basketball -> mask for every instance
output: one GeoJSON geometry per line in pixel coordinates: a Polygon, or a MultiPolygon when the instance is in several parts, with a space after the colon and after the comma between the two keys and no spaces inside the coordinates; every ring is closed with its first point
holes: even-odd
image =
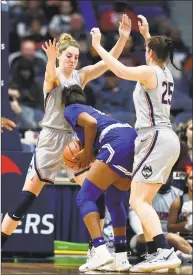
{"type": "MultiPolygon", "coordinates": [[[[75,160],[74,157],[75,155],[82,150],[82,146],[80,141],[79,140],[75,140],[71,142],[64,148],[63,158],[64,156],[64,164],[67,166],[72,169],[75,168],[77,162],[76,158],[75,160]]],[[[73,169],[75,170],[77,169],[73,169]]]]}

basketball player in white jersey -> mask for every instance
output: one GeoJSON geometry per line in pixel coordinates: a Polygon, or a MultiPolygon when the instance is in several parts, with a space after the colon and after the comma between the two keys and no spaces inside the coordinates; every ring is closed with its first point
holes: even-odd
{"type": "MultiPolygon", "coordinates": [[[[133,176],[131,187],[130,205],[140,218],[148,247],[154,247],[154,253],[148,256],[146,260],[137,266],[137,271],[146,272],[169,268],[176,268],[181,264],[181,260],[177,256],[173,248],[170,248],[166,241],[163,233],[158,215],[152,206],[153,199],[162,185],[165,184],[173,166],[177,160],[180,152],[180,145],[178,137],[172,129],[170,121],[170,111],[172,96],[174,89],[174,84],[172,76],[166,65],[169,57],[173,65],[173,61],[172,40],[164,36],[158,36],[150,37],[148,23],[145,17],[139,16],[139,27],[140,33],[145,37],[146,54],[146,65],[135,67],[127,67],[111,56],[100,44],[101,37],[100,30],[96,28],[91,29],[92,41],[93,46],[109,68],[116,75],[121,78],[132,81],[138,81],[133,95],[137,118],[136,127],[138,134],[135,143],[135,152],[133,176]]],[[[135,272],[136,270],[134,265],[130,270],[135,272]]]]}
{"type": "MultiPolygon", "coordinates": [[[[35,153],[31,162],[23,189],[18,200],[18,205],[11,208],[6,215],[2,223],[2,233],[1,235],[2,247],[15,229],[21,219],[26,213],[41,191],[45,183],[49,183],[54,184],[55,178],[63,162],[63,153],[64,147],[75,137],[70,126],[64,118],[64,106],[62,106],[61,96],[61,92],[64,86],[68,87],[69,85],[77,84],[83,88],[90,81],[102,75],[108,68],[102,60],[94,65],[87,66],[79,70],[76,70],[79,58],[79,44],[68,34],[62,34],[57,44],[55,38],[52,43],[51,40],[42,47],[48,58],[45,76],[44,87],[45,111],[45,115],[42,121],[42,130],[40,133],[38,142],[35,153]],[[56,62],[58,58],[59,63],[59,67],[56,69],[56,62]]],[[[127,23],[128,19],[127,15],[123,15],[119,28],[120,37],[116,44],[110,53],[116,58],[119,57],[127,41],[130,31],[127,27],[127,23]]],[[[71,180],[74,176],[74,174],[70,170],[66,172],[71,180]]]]}

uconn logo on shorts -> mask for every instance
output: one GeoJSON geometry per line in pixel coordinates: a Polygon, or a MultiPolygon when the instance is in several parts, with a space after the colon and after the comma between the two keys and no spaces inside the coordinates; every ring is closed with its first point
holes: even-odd
{"type": "Polygon", "coordinates": [[[142,174],[146,180],[148,178],[152,175],[153,171],[152,173],[152,169],[151,165],[149,166],[145,165],[142,170],[142,174]]]}

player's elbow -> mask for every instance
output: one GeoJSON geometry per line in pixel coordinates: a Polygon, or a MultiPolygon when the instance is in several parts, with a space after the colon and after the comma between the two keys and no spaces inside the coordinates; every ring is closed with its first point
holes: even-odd
{"type": "Polygon", "coordinates": [[[121,75],[121,71],[119,70],[117,70],[114,72],[117,77],[121,78],[122,76],[121,75]]]}
{"type": "Polygon", "coordinates": [[[113,72],[117,77],[125,79],[124,78],[124,74],[125,74],[123,70],[119,68],[115,69],[113,72]]]}
{"type": "Polygon", "coordinates": [[[125,67],[119,70],[117,70],[117,75],[116,73],[117,77],[127,80],[133,80],[133,73],[130,72],[127,67],[125,67]]]}
{"type": "Polygon", "coordinates": [[[97,127],[97,121],[93,121],[89,123],[89,126],[95,128],[97,127]]]}
{"type": "Polygon", "coordinates": [[[87,127],[88,127],[93,130],[97,128],[97,120],[94,118],[90,120],[87,122],[87,127]]]}

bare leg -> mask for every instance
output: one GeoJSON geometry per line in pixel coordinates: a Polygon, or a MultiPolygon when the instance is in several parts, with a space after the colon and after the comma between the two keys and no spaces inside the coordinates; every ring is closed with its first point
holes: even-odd
{"type": "MultiPolygon", "coordinates": [[[[23,190],[24,191],[29,191],[37,196],[38,196],[42,189],[45,183],[40,181],[37,175],[36,174],[32,180],[27,179],[24,185],[23,190]]],[[[6,214],[3,220],[1,228],[2,232],[3,233],[7,235],[11,235],[16,228],[17,228],[19,221],[16,221],[10,218],[8,214],[6,214]]]]}
{"type": "Polygon", "coordinates": [[[151,236],[147,230],[146,230],[144,226],[142,226],[144,234],[144,235],[146,242],[150,242],[154,240],[152,238],[151,236]]]}
{"type": "Polygon", "coordinates": [[[137,214],[142,224],[143,228],[146,233],[147,237],[145,236],[147,239],[145,240],[152,240],[154,236],[161,234],[163,234],[160,221],[158,216],[156,212],[153,208],[152,205],[152,201],[155,196],[159,190],[161,186],[161,184],[156,184],[140,183],[132,182],[131,185],[131,190],[130,203],[132,208],[137,214]]]}

